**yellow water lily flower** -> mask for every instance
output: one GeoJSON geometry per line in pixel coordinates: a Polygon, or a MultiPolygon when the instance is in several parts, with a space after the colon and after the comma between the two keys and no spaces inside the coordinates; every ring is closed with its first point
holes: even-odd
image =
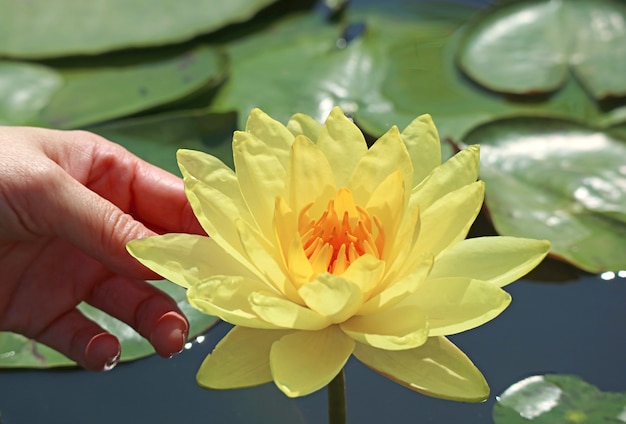
{"type": "Polygon", "coordinates": [[[549,242],[507,237],[465,238],[483,203],[484,183],[478,180],[479,148],[472,145],[441,165],[439,137],[430,116],[420,116],[401,132],[394,126],[368,149],[362,133],[338,108],[334,108],[323,125],[303,114],[295,114],[285,126],[258,109],[251,111],[245,131],[236,131],[233,138],[235,172],[215,157],[196,151],[180,150],[177,155],[189,200],[208,237],[188,234],[167,234],[130,242],[127,249],[139,261],[166,278],[188,289],[188,301],[196,308],[235,325],[203,363],[196,377],[200,385],[210,388],[237,388],[273,382],[289,397],[303,396],[324,387],[339,373],[351,355],[378,372],[414,390],[436,397],[465,401],[482,401],[490,391],[480,371],[446,336],[469,330],[494,318],[506,308],[512,298],[501,287],[523,276],[543,259],[549,248],[549,242]]]}

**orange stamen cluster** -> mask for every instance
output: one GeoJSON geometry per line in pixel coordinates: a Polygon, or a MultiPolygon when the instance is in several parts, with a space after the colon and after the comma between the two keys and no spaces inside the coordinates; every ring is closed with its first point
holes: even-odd
{"type": "Polygon", "coordinates": [[[305,253],[311,264],[315,273],[328,272],[335,274],[342,274],[354,260],[365,254],[371,254],[380,259],[384,243],[384,237],[381,224],[375,215],[372,219],[365,209],[355,204],[351,192],[346,188],[341,188],[334,199],[330,200],[326,209],[317,220],[310,219],[308,213],[313,204],[308,205],[299,214],[299,230],[305,253]]]}

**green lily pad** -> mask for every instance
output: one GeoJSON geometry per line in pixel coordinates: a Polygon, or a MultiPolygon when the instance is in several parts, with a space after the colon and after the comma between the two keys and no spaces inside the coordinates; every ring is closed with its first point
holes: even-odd
{"type": "Polygon", "coordinates": [[[232,23],[244,21],[276,0],[231,0],[227,1],[197,0],[157,1],[145,0],[129,2],[125,0],[92,0],[85,2],[70,0],[59,0],[52,2],[45,0],[33,0],[26,2],[10,0],[0,0],[0,55],[24,58],[44,58],[82,54],[94,54],[118,49],[160,45],[188,40],[197,35],[213,31],[232,23]]]}
{"type": "Polygon", "coordinates": [[[386,73],[380,84],[381,98],[386,99],[377,109],[373,107],[361,109],[357,116],[359,122],[371,131],[388,126],[387,122],[393,122],[403,126],[407,124],[417,115],[423,113],[431,113],[441,136],[457,139],[466,131],[476,125],[507,113],[512,114],[517,110],[517,106],[502,98],[475,89],[460,78],[454,67],[451,47],[455,40],[453,34],[454,28],[447,27],[424,36],[409,32],[400,40],[387,46],[385,62],[386,73]]]}
{"type": "Polygon", "coordinates": [[[493,9],[469,27],[458,53],[458,64],[470,77],[482,85],[496,91],[518,94],[551,92],[561,87],[568,78],[570,69],[596,99],[626,95],[626,30],[626,3],[613,0],[576,0],[562,1],[540,0],[526,0],[515,2],[507,2],[493,9]]]}
{"type": "MultiPolygon", "coordinates": [[[[430,112],[430,99],[442,103],[440,88],[446,88],[449,82],[434,69],[427,74],[418,72],[430,65],[431,45],[438,45],[458,27],[469,8],[456,9],[447,5],[448,14],[455,10],[456,18],[438,18],[432,21],[425,18],[428,7],[408,2],[394,1],[383,5],[359,2],[349,3],[346,15],[349,23],[342,25],[332,25],[313,15],[296,16],[267,27],[264,31],[235,41],[226,46],[232,60],[231,73],[212,105],[213,110],[223,111],[236,110],[240,117],[239,127],[243,126],[251,108],[260,107],[274,117],[285,122],[296,109],[323,121],[333,105],[339,105],[367,131],[378,137],[393,124],[404,126],[419,114],[430,112]],[[417,61],[405,66],[413,71],[398,75],[393,67],[402,66],[417,56],[417,61]],[[413,88],[413,80],[421,78],[425,81],[423,85],[428,91],[423,94],[413,88]],[[384,87],[385,82],[393,84],[398,76],[402,78],[392,87],[384,87]],[[417,46],[425,46],[421,52],[417,46]],[[429,89],[434,84],[437,89],[429,89]]],[[[472,97],[468,113],[476,114],[477,105],[476,98],[472,97]]],[[[436,2],[426,2],[434,10],[441,12],[442,6],[435,7],[436,2]]],[[[455,97],[445,105],[455,105],[459,98],[455,97]]],[[[494,104],[492,109],[501,110],[501,104],[494,104]]]]}
{"type": "MultiPolygon", "coordinates": [[[[0,368],[44,368],[75,365],[75,363],[63,355],[48,347],[17,334],[9,332],[0,332],[0,368]]],[[[152,346],[133,329],[116,319],[86,304],[82,304],[78,307],[86,316],[98,323],[106,330],[117,336],[121,342],[122,350],[121,361],[128,361],[138,359],[155,353],[152,346]]],[[[190,337],[196,336],[204,332],[217,322],[217,318],[203,314],[190,306],[186,300],[186,290],[168,281],[153,281],[154,285],[172,297],[189,320],[190,326],[190,337]]]]}
{"type": "Polygon", "coordinates": [[[58,128],[74,128],[128,115],[189,96],[204,88],[218,84],[225,76],[226,59],[223,54],[212,48],[200,46],[191,50],[170,52],[163,50],[159,52],[143,51],[128,55],[105,56],[87,61],[73,61],[58,68],[66,84],[54,94],[38,118],[41,125],[58,128]]]}
{"type": "MultiPolygon", "coordinates": [[[[308,114],[320,121],[324,120],[333,106],[339,105],[366,131],[373,130],[372,135],[379,136],[393,124],[403,127],[416,117],[407,115],[398,120],[387,121],[385,126],[368,126],[367,113],[378,115],[390,101],[382,97],[377,89],[382,83],[386,68],[384,45],[377,31],[368,32],[344,45],[341,41],[343,36],[338,27],[331,25],[312,15],[302,15],[280,22],[263,33],[229,44],[229,53],[232,61],[231,74],[211,105],[211,110],[222,111],[236,110],[238,114],[238,128],[244,128],[249,111],[255,107],[259,107],[276,119],[286,122],[295,111],[308,114]]],[[[449,33],[452,28],[448,25],[445,30],[436,25],[427,25],[420,27],[413,26],[413,33],[424,36],[432,34],[449,33]]],[[[442,146],[443,157],[452,156],[452,148],[445,142],[442,146]]]]}
{"type": "MultiPolygon", "coordinates": [[[[457,140],[474,126],[499,118],[521,114],[560,117],[570,117],[595,123],[604,116],[575,78],[568,80],[562,90],[550,97],[535,97],[521,103],[518,99],[486,90],[472,83],[457,69],[455,57],[458,44],[466,38],[466,27],[459,27],[459,21],[451,18],[441,21],[431,21],[431,30],[421,34],[415,28],[417,24],[403,28],[395,22],[392,13],[382,10],[369,20],[382,35],[384,78],[379,88],[381,97],[387,101],[383,104],[360,109],[356,115],[357,121],[371,133],[382,132],[391,122],[404,125],[420,113],[431,113],[441,136],[457,140]]],[[[448,16],[456,8],[452,5],[448,5],[448,16]]]]}
{"type": "Polygon", "coordinates": [[[243,126],[251,108],[260,107],[274,117],[284,122],[296,110],[323,120],[333,105],[339,105],[367,132],[374,136],[382,134],[393,124],[403,127],[419,114],[431,113],[443,138],[457,139],[472,127],[499,117],[523,113],[545,114],[568,117],[573,116],[595,121],[601,113],[574,78],[558,95],[531,102],[519,102],[481,88],[469,82],[455,67],[456,46],[463,34],[459,27],[477,12],[477,6],[461,6],[452,2],[417,2],[398,0],[379,2],[362,0],[350,2],[344,14],[345,22],[336,26],[311,15],[293,17],[268,26],[250,36],[238,39],[225,46],[232,60],[232,72],[227,82],[222,86],[211,107],[218,111],[236,110],[239,115],[239,127],[243,126]]]}
{"type": "Polygon", "coordinates": [[[0,125],[24,125],[33,122],[38,114],[50,100],[53,95],[63,86],[63,78],[55,69],[46,66],[35,64],[10,61],[0,61],[0,125]]]}
{"type": "Polygon", "coordinates": [[[572,121],[556,119],[519,117],[494,121],[472,130],[464,139],[465,144],[481,144],[481,177],[486,183],[486,206],[499,234],[551,240],[552,245],[551,253],[589,272],[626,269],[626,140],[615,131],[600,131],[572,121]]]}
{"type": "Polygon", "coordinates": [[[176,151],[181,148],[200,150],[219,158],[229,166],[234,167],[232,155],[232,134],[235,129],[235,117],[233,113],[227,114],[210,113],[204,110],[192,110],[171,112],[148,116],[126,119],[90,127],[87,129],[124,146],[136,155],[153,164],[176,174],[180,173],[176,159],[176,151]]]}
{"type": "Polygon", "coordinates": [[[456,139],[473,127],[499,117],[517,114],[543,114],[578,117],[593,121],[598,117],[599,111],[575,80],[567,84],[566,89],[551,98],[534,99],[530,102],[519,102],[514,99],[485,90],[468,81],[457,69],[455,55],[465,31],[463,24],[474,17],[487,2],[456,2],[452,1],[418,2],[403,0],[384,2],[358,0],[347,11],[347,18],[352,22],[366,21],[367,32],[376,38],[376,43],[369,43],[367,47],[382,50],[377,56],[383,58],[376,64],[385,70],[382,80],[371,88],[379,91],[378,97],[384,101],[377,103],[368,103],[356,111],[355,118],[362,127],[372,134],[382,133],[393,123],[404,126],[420,113],[431,113],[442,137],[456,139]]]}
{"type": "Polygon", "coordinates": [[[617,393],[603,392],[574,375],[540,375],[527,378],[509,387],[503,394],[499,396],[493,410],[493,418],[496,424],[522,424],[531,422],[538,424],[569,424],[626,423],[626,393],[617,393]]]}
{"type": "Polygon", "coordinates": [[[336,46],[342,32],[335,26],[327,24],[315,15],[300,15],[282,21],[262,32],[232,43],[227,46],[232,62],[230,77],[218,94],[211,108],[218,111],[237,111],[239,115],[239,128],[243,128],[249,112],[254,107],[259,107],[276,119],[286,122],[295,111],[308,114],[320,120],[324,120],[334,105],[342,106],[348,113],[355,111],[354,99],[371,91],[372,79],[381,72],[372,64],[379,62],[362,45],[360,41],[343,48],[336,46]]]}

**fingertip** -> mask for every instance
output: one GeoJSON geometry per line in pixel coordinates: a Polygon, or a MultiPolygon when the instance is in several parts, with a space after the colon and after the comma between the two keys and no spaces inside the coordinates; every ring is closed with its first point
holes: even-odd
{"type": "Polygon", "coordinates": [[[73,309],[59,317],[32,338],[60,352],[86,369],[94,371],[104,371],[112,369],[120,361],[121,347],[118,339],[87,318],[78,309],[73,309]]]}
{"type": "Polygon", "coordinates": [[[149,339],[155,350],[162,357],[168,358],[182,351],[187,340],[189,329],[189,325],[186,318],[182,314],[175,312],[167,312],[160,317],[151,332],[149,339]]]}
{"type": "Polygon", "coordinates": [[[92,337],[85,348],[84,357],[84,362],[83,366],[87,369],[94,371],[108,371],[114,368],[119,361],[121,353],[121,347],[117,338],[109,333],[101,333],[92,337]]]}

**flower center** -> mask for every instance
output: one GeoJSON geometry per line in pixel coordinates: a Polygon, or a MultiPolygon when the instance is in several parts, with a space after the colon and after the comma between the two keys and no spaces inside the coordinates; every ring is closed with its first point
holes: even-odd
{"type": "Polygon", "coordinates": [[[299,216],[299,231],[306,256],[309,260],[315,273],[328,272],[335,274],[342,274],[350,264],[364,254],[371,254],[380,259],[384,243],[384,236],[381,224],[376,216],[371,217],[365,209],[355,204],[352,194],[347,188],[340,188],[334,199],[330,200],[326,209],[317,220],[311,219],[308,213],[313,204],[304,207],[299,216]]]}

